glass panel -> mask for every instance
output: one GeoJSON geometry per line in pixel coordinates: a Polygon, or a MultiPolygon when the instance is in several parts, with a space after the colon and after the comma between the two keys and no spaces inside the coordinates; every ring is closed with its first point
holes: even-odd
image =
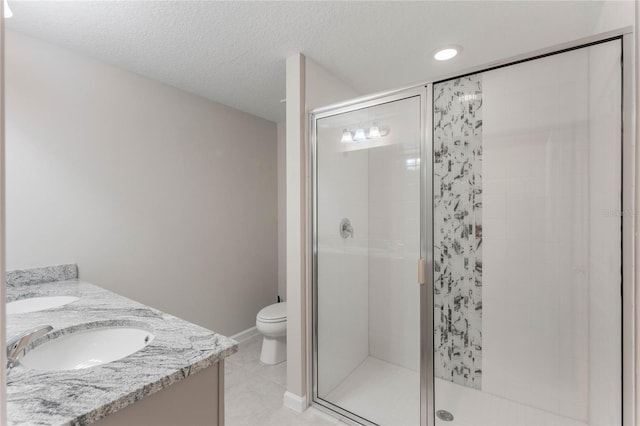
{"type": "Polygon", "coordinates": [[[416,267],[420,245],[419,201],[420,179],[421,97],[416,96],[317,120],[317,382],[317,401],[359,421],[364,420],[382,425],[419,425],[419,290],[416,267]]]}
{"type": "Polygon", "coordinates": [[[434,335],[436,425],[621,425],[621,274],[621,46],[617,40],[434,85],[434,335]],[[454,421],[445,421],[450,413],[454,421]]]}

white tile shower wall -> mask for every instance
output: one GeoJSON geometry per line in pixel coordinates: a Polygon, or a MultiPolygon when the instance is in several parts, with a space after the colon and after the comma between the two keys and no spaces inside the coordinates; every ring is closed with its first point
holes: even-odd
{"type": "Polygon", "coordinates": [[[369,350],[371,355],[382,360],[413,370],[419,370],[419,288],[416,284],[416,260],[419,256],[419,168],[408,169],[405,161],[402,161],[404,149],[400,144],[387,147],[374,149],[369,152],[370,185],[369,190],[370,223],[369,296],[369,350]],[[390,157],[398,161],[389,161],[390,157]]]}
{"type": "Polygon", "coordinates": [[[478,389],[482,388],[482,309],[483,260],[482,255],[482,189],[483,95],[482,76],[477,74],[441,83],[434,86],[434,269],[434,329],[435,372],[437,377],[459,384],[478,389]]]}
{"type": "Polygon", "coordinates": [[[420,179],[419,174],[420,106],[418,98],[411,98],[380,107],[379,113],[388,117],[386,122],[392,130],[388,137],[394,144],[368,149],[369,173],[369,266],[369,355],[387,362],[415,371],[419,370],[419,312],[419,287],[417,283],[416,261],[419,257],[419,219],[420,179]],[[394,114],[381,112],[386,108],[394,114]]]}
{"type": "MultiPolygon", "coordinates": [[[[616,172],[603,170],[619,163],[620,149],[610,149],[619,139],[594,138],[588,123],[590,102],[588,50],[583,49],[484,73],[483,204],[484,241],[483,260],[483,391],[568,417],[584,421],[589,421],[589,399],[590,363],[597,348],[590,346],[590,333],[602,326],[590,316],[590,299],[599,294],[603,305],[591,307],[591,312],[602,310],[619,321],[615,303],[609,303],[612,294],[603,288],[617,283],[610,275],[614,264],[606,265],[603,279],[592,276],[615,237],[615,226],[596,209],[605,206],[617,207],[608,194],[603,201],[597,197],[615,188],[612,194],[621,194],[612,179],[616,172]],[[604,248],[598,248],[588,236],[602,239],[604,248]],[[595,212],[601,215],[600,224],[591,220],[595,212]],[[602,220],[609,221],[609,229],[599,227],[602,220]],[[593,166],[594,160],[602,165],[599,170],[593,166]],[[593,201],[604,203],[597,208],[593,201]]],[[[615,326],[600,331],[598,346],[609,342],[602,350],[609,354],[615,343],[615,326]]],[[[610,372],[607,362],[620,362],[614,359],[602,359],[599,368],[610,372]]]]}
{"type": "Polygon", "coordinates": [[[342,128],[319,128],[318,157],[318,324],[318,395],[324,397],[365,360],[368,354],[368,225],[368,167],[366,150],[346,153],[338,151],[342,128]],[[350,220],[354,230],[354,238],[342,239],[339,233],[339,224],[344,217],[350,220]]]}

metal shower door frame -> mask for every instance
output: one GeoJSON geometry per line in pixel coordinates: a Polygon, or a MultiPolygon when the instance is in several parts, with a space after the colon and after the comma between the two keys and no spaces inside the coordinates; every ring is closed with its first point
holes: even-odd
{"type": "MultiPolygon", "coordinates": [[[[309,368],[310,377],[308,393],[311,397],[311,404],[322,411],[339,415],[341,419],[349,424],[375,426],[372,422],[318,397],[318,349],[317,345],[318,327],[317,317],[318,255],[317,237],[318,233],[317,215],[318,211],[317,194],[317,121],[320,119],[419,96],[420,102],[420,139],[419,143],[421,164],[420,169],[420,258],[425,259],[428,265],[432,265],[432,260],[428,256],[432,251],[432,182],[426,180],[432,173],[432,150],[430,124],[431,113],[427,110],[429,91],[425,85],[420,85],[361,99],[357,101],[314,110],[310,112],[310,165],[311,223],[312,229],[310,242],[311,258],[311,288],[309,301],[311,325],[309,347],[311,356],[309,368]]],[[[433,270],[427,266],[425,275],[426,283],[420,286],[420,325],[421,347],[420,386],[421,416],[420,425],[427,426],[423,413],[429,413],[424,403],[428,397],[427,391],[433,397],[433,392],[428,391],[430,382],[433,387],[433,373],[425,374],[425,359],[429,361],[433,372],[433,338],[429,330],[428,317],[433,322],[432,284],[433,270]]],[[[429,409],[434,410],[432,402],[429,409]]]]}

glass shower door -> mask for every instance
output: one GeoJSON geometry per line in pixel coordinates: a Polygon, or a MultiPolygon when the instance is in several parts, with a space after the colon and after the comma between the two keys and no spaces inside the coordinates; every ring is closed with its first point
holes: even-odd
{"type": "Polygon", "coordinates": [[[420,289],[417,283],[416,261],[420,256],[420,161],[423,130],[423,89],[349,109],[316,115],[315,163],[314,286],[314,402],[363,424],[396,425],[418,425],[420,420],[420,289]]]}
{"type": "Polygon", "coordinates": [[[621,425],[621,220],[621,82],[621,40],[618,39],[435,84],[433,92],[434,202],[434,352],[436,425],[549,426],[621,425]]]}

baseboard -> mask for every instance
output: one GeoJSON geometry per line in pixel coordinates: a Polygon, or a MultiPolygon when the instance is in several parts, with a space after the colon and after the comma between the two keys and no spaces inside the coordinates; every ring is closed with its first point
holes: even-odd
{"type": "Polygon", "coordinates": [[[284,395],[284,406],[297,412],[301,413],[305,411],[308,405],[306,396],[299,396],[292,393],[287,390],[284,395]]]}
{"type": "Polygon", "coordinates": [[[243,331],[229,337],[235,340],[239,343],[242,343],[260,334],[255,326],[243,331]]]}

